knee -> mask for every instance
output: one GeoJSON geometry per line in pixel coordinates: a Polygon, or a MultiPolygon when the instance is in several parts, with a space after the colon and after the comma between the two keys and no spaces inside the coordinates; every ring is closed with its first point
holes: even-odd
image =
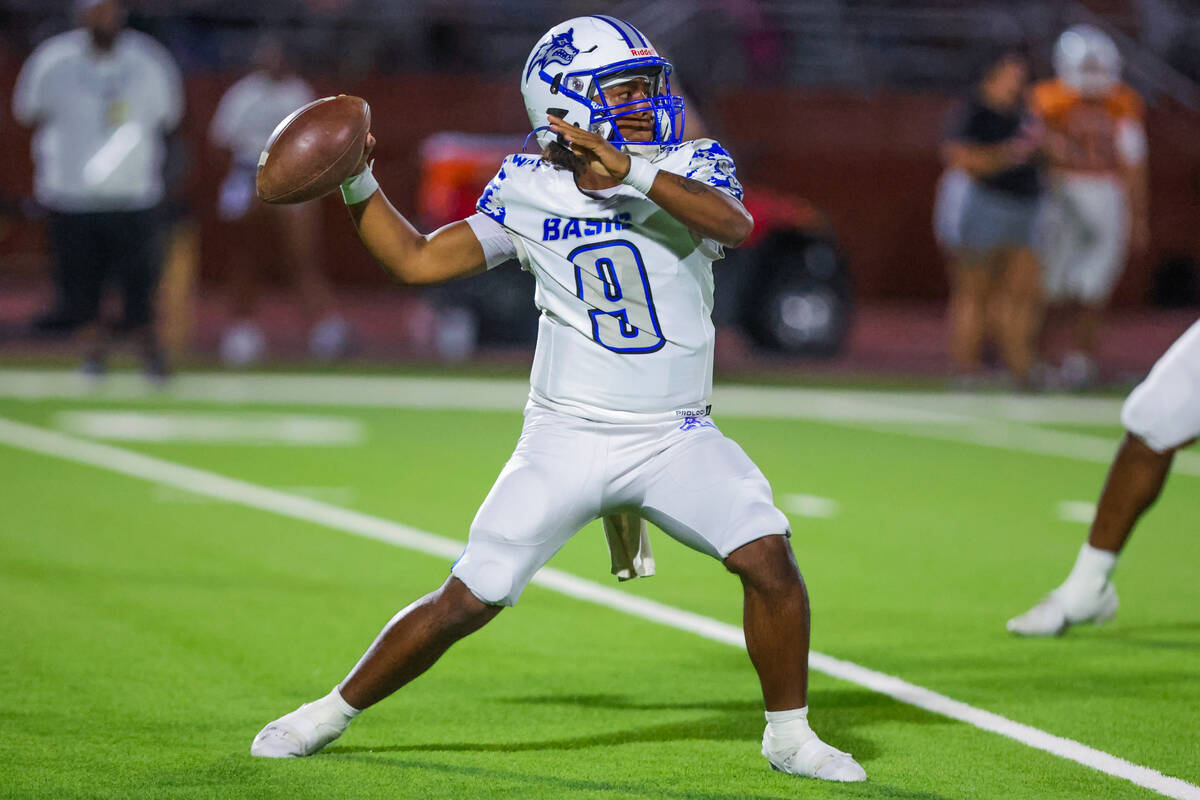
{"type": "Polygon", "coordinates": [[[746,586],[769,592],[784,592],[804,585],[788,540],[784,535],[769,535],[753,541],[735,550],[724,562],[727,569],[739,577],[746,586]]]}
{"type": "Polygon", "coordinates": [[[497,615],[503,607],[485,602],[479,598],[457,577],[451,576],[435,594],[434,603],[440,614],[451,629],[465,634],[477,629],[497,615]]]}
{"type": "Polygon", "coordinates": [[[473,530],[470,542],[465,552],[452,568],[452,575],[477,599],[486,605],[514,605],[524,587],[525,582],[519,574],[520,564],[509,549],[499,546],[489,537],[479,535],[473,530]]]}

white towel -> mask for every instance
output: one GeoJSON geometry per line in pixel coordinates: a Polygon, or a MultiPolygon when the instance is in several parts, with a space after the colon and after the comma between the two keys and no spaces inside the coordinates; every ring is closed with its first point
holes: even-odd
{"type": "Polygon", "coordinates": [[[645,520],[632,511],[607,515],[602,519],[612,564],[612,573],[621,581],[655,575],[655,564],[645,520]]]}

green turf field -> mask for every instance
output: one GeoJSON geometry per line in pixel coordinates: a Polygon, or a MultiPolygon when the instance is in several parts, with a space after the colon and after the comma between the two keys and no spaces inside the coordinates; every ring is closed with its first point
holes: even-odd
{"type": "MultiPolygon", "coordinates": [[[[279,762],[250,758],[248,744],[262,724],[333,687],[395,610],[442,582],[451,561],[198,493],[165,484],[7,444],[0,424],[0,682],[0,797],[779,798],[1039,798],[1154,797],[1149,789],[823,674],[812,676],[810,720],[828,742],[854,753],[870,775],[866,785],[834,786],[772,773],[757,752],[763,723],[755,678],[743,650],[531,585],[519,605],[452,650],[431,672],[368,713],[326,751],[310,759],[279,762]]],[[[1084,453],[1115,447],[1120,428],[1099,422],[1104,405],[1077,427],[1058,417],[1021,423],[1017,446],[980,445],[964,430],[1005,430],[977,409],[968,423],[867,419],[758,418],[723,413],[717,388],[717,422],[763,467],[783,508],[804,508],[793,494],[827,499],[823,516],[792,515],[793,543],[812,596],[815,650],[862,665],[1194,784],[1200,783],[1200,545],[1200,473],[1195,452],[1184,453],[1162,499],[1140,526],[1115,578],[1123,607],[1113,624],[1046,641],[1015,640],[1004,631],[1004,620],[1024,610],[1066,575],[1087,527],[1059,517],[1062,502],[1094,503],[1107,466],[1084,453]]],[[[130,417],[240,429],[301,414],[315,442],[106,440],[105,444],[459,539],[519,435],[520,413],[365,403],[349,390],[344,401],[247,402],[119,392],[71,397],[5,391],[0,370],[0,418],[87,440],[130,417]]],[[[658,575],[619,589],[734,624],[740,619],[740,591],[719,565],[657,534],[658,575]]],[[[613,587],[602,535],[595,524],[572,540],[550,566],[613,587]]],[[[910,407],[937,403],[914,395],[910,407]]]]}

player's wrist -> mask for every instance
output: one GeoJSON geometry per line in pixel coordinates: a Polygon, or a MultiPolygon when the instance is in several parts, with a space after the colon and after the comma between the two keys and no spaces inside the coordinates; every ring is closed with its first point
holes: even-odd
{"type": "Polygon", "coordinates": [[[379,189],[379,185],[373,174],[373,161],[366,164],[362,170],[342,183],[340,188],[345,205],[356,205],[366,201],[379,189]]]}
{"type": "Polygon", "coordinates": [[[642,158],[630,156],[630,163],[628,172],[622,180],[623,184],[631,186],[643,194],[648,194],[660,170],[657,166],[642,158]]]}

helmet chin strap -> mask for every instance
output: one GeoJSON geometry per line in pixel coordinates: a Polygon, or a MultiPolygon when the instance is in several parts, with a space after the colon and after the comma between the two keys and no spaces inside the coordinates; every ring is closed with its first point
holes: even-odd
{"type": "Polygon", "coordinates": [[[620,149],[626,152],[632,157],[637,157],[645,159],[649,161],[654,161],[660,154],[662,150],[662,146],[658,144],[629,142],[621,143],[620,149]]]}

